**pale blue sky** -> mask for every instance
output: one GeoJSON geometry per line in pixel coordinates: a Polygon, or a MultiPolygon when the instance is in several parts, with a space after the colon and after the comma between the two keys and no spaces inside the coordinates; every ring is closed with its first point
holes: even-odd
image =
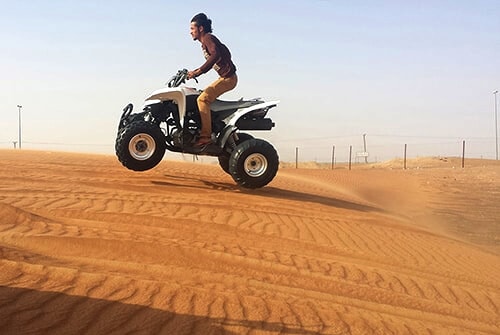
{"type": "MultiPolygon", "coordinates": [[[[231,49],[240,80],[238,87],[222,98],[259,97],[281,99],[281,104],[270,113],[278,126],[271,131],[255,133],[274,142],[283,160],[292,160],[296,146],[301,147],[301,159],[329,161],[332,144],[337,146],[339,160],[345,160],[351,144],[356,152],[362,150],[362,134],[366,133],[371,159],[381,160],[401,156],[404,143],[409,143],[410,155],[460,155],[462,138],[468,141],[470,156],[494,158],[495,154],[494,101],[493,91],[500,88],[500,1],[237,1],[181,1],[34,1],[0,1],[0,147],[9,148],[18,135],[17,104],[22,104],[24,148],[113,153],[117,122],[123,106],[132,101],[139,108],[147,94],[163,85],[176,70],[182,68],[194,69],[204,62],[200,46],[189,37],[189,21],[195,13],[204,12],[213,20],[214,33],[231,49]]],[[[216,78],[215,71],[200,78],[200,89],[216,78]]]]}

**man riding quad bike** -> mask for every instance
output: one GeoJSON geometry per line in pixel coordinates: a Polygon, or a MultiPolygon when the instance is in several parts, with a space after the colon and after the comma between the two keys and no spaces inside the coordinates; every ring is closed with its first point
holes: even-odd
{"type": "Polygon", "coordinates": [[[279,101],[266,102],[260,99],[232,101],[216,100],[210,104],[211,116],[212,140],[204,146],[199,147],[198,142],[201,126],[201,121],[197,103],[197,98],[202,92],[193,88],[182,86],[188,78],[188,71],[184,69],[177,72],[168,83],[167,87],[153,92],[146,100],[143,110],[134,114],[132,103],[126,106],[120,119],[115,147],[117,157],[124,166],[135,171],[149,170],[157,165],[162,159],[166,150],[176,152],[218,157],[220,165],[224,171],[230,174],[236,183],[245,188],[259,188],[268,184],[276,175],[279,164],[278,154],[273,146],[265,140],[253,138],[250,134],[241,131],[271,130],[275,124],[270,118],[266,117],[269,110],[277,105],[279,101]]]}

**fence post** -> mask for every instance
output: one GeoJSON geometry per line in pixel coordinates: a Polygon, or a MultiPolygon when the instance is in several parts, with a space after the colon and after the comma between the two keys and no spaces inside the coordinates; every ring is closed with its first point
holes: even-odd
{"type": "Polygon", "coordinates": [[[296,149],[296,156],[295,154],[296,158],[296,170],[298,167],[298,152],[299,148],[297,146],[296,149]]]}
{"type": "Polygon", "coordinates": [[[406,164],[407,158],[407,144],[405,144],[404,151],[404,167],[405,171],[407,167],[407,162],[406,164]]]}
{"type": "Polygon", "coordinates": [[[332,151],[332,157],[331,168],[333,171],[334,167],[335,153],[335,146],[333,146],[332,151]]]}
{"type": "Polygon", "coordinates": [[[462,160],[462,168],[464,168],[465,158],[465,140],[463,140],[463,145],[462,160]]]}
{"type": "Polygon", "coordinates": [[[351,166],[352,152],[352,145],[350,146],[349,155],[349,170],[351,170],[351,166]]]}

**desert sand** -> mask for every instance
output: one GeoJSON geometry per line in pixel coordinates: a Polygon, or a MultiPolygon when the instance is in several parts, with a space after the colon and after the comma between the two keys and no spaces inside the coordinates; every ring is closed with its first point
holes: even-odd
{"type": "Polygon", "coordinates": [[[352,170],[305,169],[283,168],[266,188],[251,191],[238,188],[230,177],[215,165],[164,160],[158,167],[143,173],[128,171],[112,156],[0,149],[0,334],[500,334],[500,163],[483,160],[467,160],[463,170],[457,160],[412,161],[407,170],[394,163],[357,166],[352,170]]]}

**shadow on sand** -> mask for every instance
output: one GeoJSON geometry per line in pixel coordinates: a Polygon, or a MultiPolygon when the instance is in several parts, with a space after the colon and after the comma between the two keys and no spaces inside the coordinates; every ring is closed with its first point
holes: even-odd
{"type": "MultiPolygon", "coordinates": [[[[143,306],[80,296],[73,296],[57,292],[49,292],[18,288],[0,287],[0,329],[2,335],[37,334],[173,334],[179,335],[184,334],[224,334],[228,335],[246,333],[253,330],[269,333],[313,335],[319,332],[301,329],[300,325],[273,323],[262,321],[236,320],[182,314],[143,306]]],[[[308,328],[321,328],[319,324],[308,328]]]]}
{"type": "Polygon", "coordinates": [[[325,196],[318,195],[282,189],[275,187],[269,186],[259,189],[252,190],[243,188],[231,183],[211,182],[201,178],[183,177],[165,174],[164,176],[169,180],[156,181],[152,181],[153,185],[163,186],[189,188],[218,190],[228,192],[240,193],[272,198],[279,199],[293,200],[301,202],[312,202],[327,206],[351,210],[366,212],[384,212],[380,208],[325,196]]]}

